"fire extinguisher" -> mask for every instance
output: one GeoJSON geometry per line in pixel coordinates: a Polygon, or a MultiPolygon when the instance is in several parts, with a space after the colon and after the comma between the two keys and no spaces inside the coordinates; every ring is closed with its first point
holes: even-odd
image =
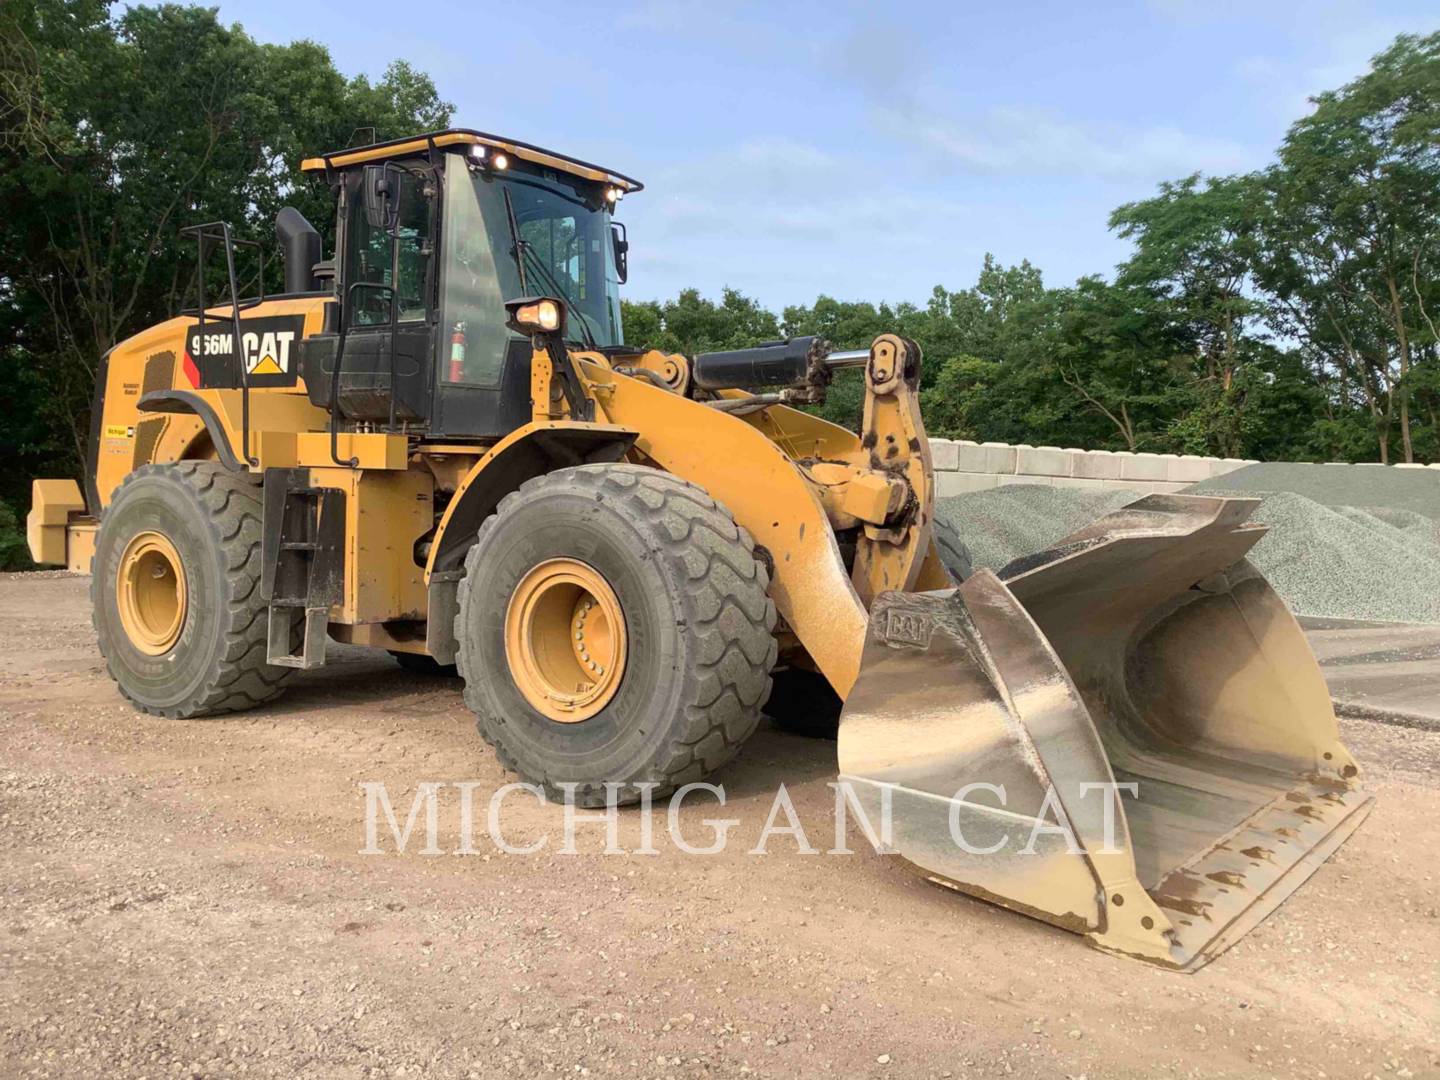
{"type": "Polygon", "coordinates": [[[462,321],[456,323],[453,330],[451,340],[451,351],[447,381],[454,383],[463,381],[466,352],[466,324],[462,321]]]}

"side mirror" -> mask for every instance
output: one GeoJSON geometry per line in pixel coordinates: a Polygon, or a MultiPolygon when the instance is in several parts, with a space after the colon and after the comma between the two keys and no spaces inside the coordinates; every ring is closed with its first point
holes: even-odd
{"type": "Polygon", "coordinates": [[[625,224],[618,222],[611,222],[614,259],[618,281],[623,284],[628,280],[628,256],[629,244],[625,224]]]}
{"type": "Polygon", "coordinates": [[[363,203],[366,222],[372,229],[392,233],[398,228],[400,196],[399,171],[388,165],[366,165],[363,174],[363,203]]]}

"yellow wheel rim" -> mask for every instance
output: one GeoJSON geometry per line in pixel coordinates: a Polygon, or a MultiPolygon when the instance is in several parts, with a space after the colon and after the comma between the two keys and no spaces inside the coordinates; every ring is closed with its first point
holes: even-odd
{"type": "Polygon", "coordinates": [[[595,716],[612,700],[621,682],[626,658],[626,626],[614,590],[595,569],[577,560],[561,558],[540,563],[525,575],[510,598],[505,617],[505,652],[514,681],[527,701],[548,719],[563,723],[577,723],[595,716]]]}
{"type": "Polygon", "coordinates": [[[132,538],[122,552],[117,573],[116,590],[117,605],[122,625],[131,643],[140,651],[149,655],[161,655],[173,648],[183,628],[187,611],[187,585],[177,550],[167,537],[155,531],[142,531],[132,538]]]}

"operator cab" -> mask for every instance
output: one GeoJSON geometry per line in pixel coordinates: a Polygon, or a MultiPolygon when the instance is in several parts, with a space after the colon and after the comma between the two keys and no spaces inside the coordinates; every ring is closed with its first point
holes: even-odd
{"type": "Polygon", "coordinates": [[[337,249],[333,269],[338,304],[330,306],[324,330],[301,344],[301,371],[312,402],[330,409],[337,356],[340,364],[337,411],[339,421],[456,440],[498,438],[530,420],[531,341],[506,327],[505,301],[536,293],[559,297],[568,305],[567,335],[576,347],[611,351],[623,346],[618,287],[627,277],[625,229],[610,217],[620,198],[643,187],[624,175],[522,143],[468,130],[453,130],[343,151],[304,161],[303,170],[324,173],[337,198],[337,249]]]}

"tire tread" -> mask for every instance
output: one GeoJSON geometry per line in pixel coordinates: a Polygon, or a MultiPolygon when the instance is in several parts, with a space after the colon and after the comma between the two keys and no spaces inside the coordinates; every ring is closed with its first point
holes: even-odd
{"type": "Polygon", "coordinates": [[[224,623],[224,646],[216,664],[189,699],[167,709],[149,706],[132,696],[118,677],[98,614],[102,587],[100,575],[93,575],[91,585],[92,619],[107,669],[126,698],[142,711],[174,719],[223,714],[249,709],[277,698],[296,669],[269,665],[267,661],[268,607],[259,596],[262,561],[262,527],[261,478],[253,474],[233,471],[216,462],[183,461],[171,464],[147,464],[129,474],[117,489],[111,506],[140,478],[159,475],[178,485],[199,505],[227,569],[221,587],[226,591],[218,606],[224,623]]]}
{"type": "MultiPolygon", "coordinates": [[[[550,488],[587,488],[597,500],[612,500],[658,544],[658,554],[678,570],[683,585],[684,629],[696,642],[697,664],[683,673],[682,712],[644,776],[626,778],[626,783],[655,783],[657,797],[715,771],[734,758],[759,723],[777,653],[775,605],[768,595],[769,575],[749,533],[703,489],[672,474],[641,466],[606,464],[568,468],[533,478],[505,497],[483,524],[464,562],[467,578],[475,571],[488,535],[506,515],[550,488]]],[[[485,701],[468,678],[465,699],[477,717],[477,727],[504,767],[544,786],[548,795],[558,796],[560,789],[541,763],[519,758],[505,742],[503,718],[487,715],[485,701]]],[[[460,675],[466,676],[464,637],[469,605],[477,601],[461,583],[456,630],[460,675]]],[[[576,800],[583,805],[603,805],[606,793],[600,781],[576,785],[576,800]]]]}

